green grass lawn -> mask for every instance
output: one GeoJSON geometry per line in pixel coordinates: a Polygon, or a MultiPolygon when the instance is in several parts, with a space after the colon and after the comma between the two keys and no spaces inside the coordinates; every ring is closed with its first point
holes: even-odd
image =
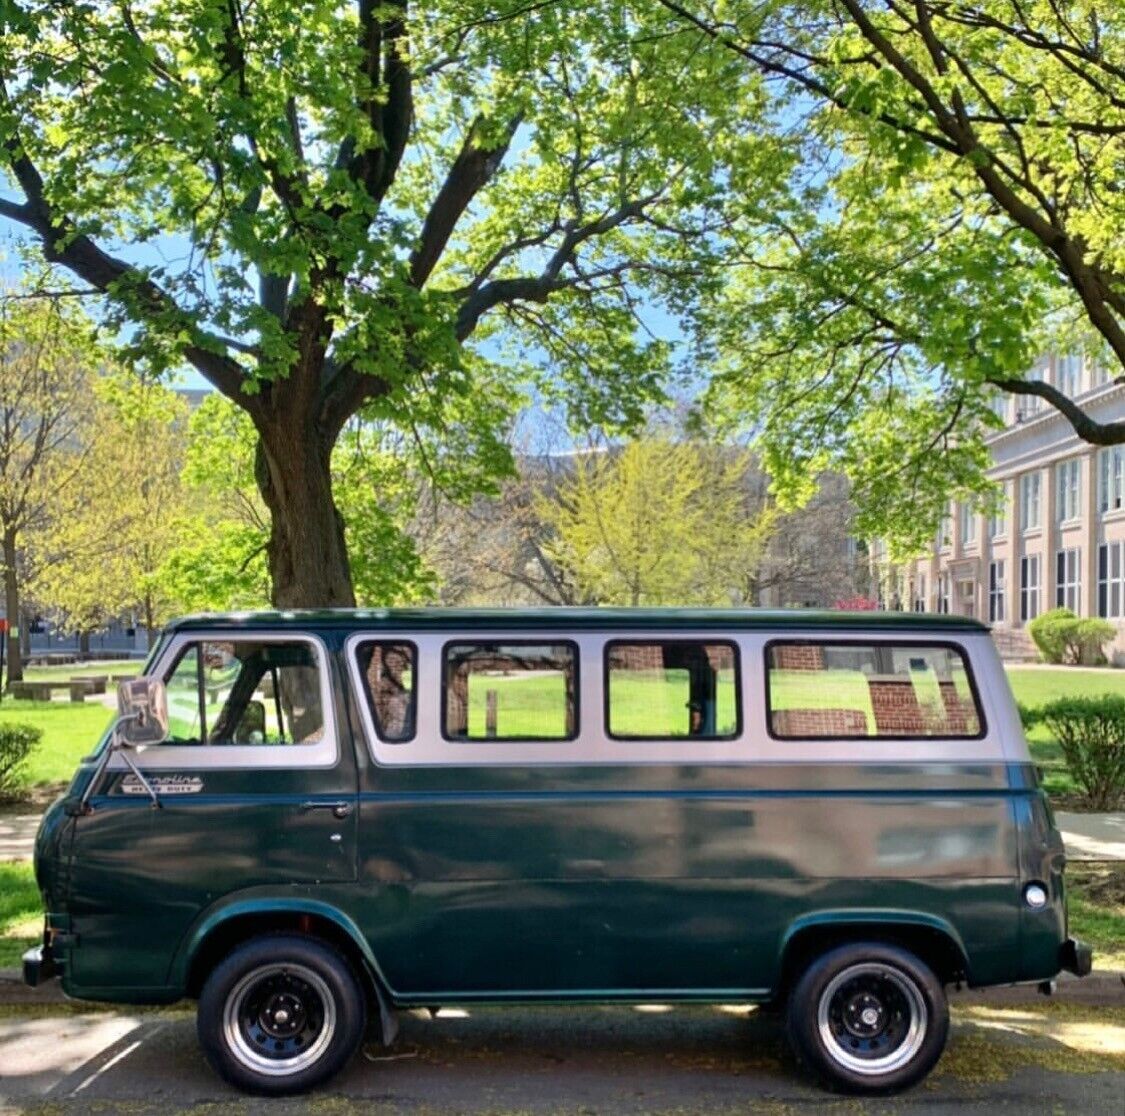
{"type": "Polygon", "coordinates": [[[30,863],[0,863],[0,968],[12,968],[18,965],[23,952],[41,940],[43,918],[40,899],[30,863]]]}
{"type": "Polygon", "coordinates": [[[45,666],[27,666],[24,670],[25,681],[43,681],[66,682],[73,676],[92,676],[103,675],[110,679],[107,685],[112,686],[113,675],[138,675],[144,663],[140,658],[127,660],[98,660],[82,663],[45,666]]]}
{"type": "MultiPolygon", "coordinates": [[[[1064,667],[1032,669],[1010,666],[1006,671],[1015,699],[1023,706],[1034,708],[1063,697],[1094,697],[1106,694],[1125,695],[1125,671],[1088,671],[1064,667]]],[[[1032,757],[1044,770],[1044,785],[1050,794],[1074,793],[1076,788],[1065,767],[1061,750],[1047,727],[1041,724],[1036,726],[1027,734],[1032,757]]]]}
{"type": "Polygon", "coordinates": [[[1069,924],[1070,933],[1094,946],[1096,967],[1102,969],[1125,970],[1125,866],[1103,867],[1073,865],[1067,872],[1069,924]]]}
{"type": "Polygon", "coordinates": [[[84,703],[15,701],[6,697],[0,704],[0,724],[18,722],[33,725],[43,730],[42,740],[24,765],[21,773],[24,785],[31,786],[69,781],[80,759],[91,752],[112,718],[114,712],[106,706],[90,701],[84,703]]]}

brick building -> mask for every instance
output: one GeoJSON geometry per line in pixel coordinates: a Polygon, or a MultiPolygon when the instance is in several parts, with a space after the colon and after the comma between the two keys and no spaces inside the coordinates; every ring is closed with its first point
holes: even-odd
{"type": "MultiPolygon", "coordinates": [[[[931,553],[902,569],[883,594],[899,598],[885,603],[907,609],[965,614],[992,624],[1001,651],[1017,657],[1033,650],[1025,629],[1032,618],[1049,609],[1065,605],[1081,616],[1100,616],[1116,624],[1117,638],[1108,650],[1116,663],[1125,664],[1125,446],[1097,448],[1079,440],[1063,416],[1043,400],[1006,394],[997,398],[996,409],[1007,425],[988,439],[994,465],[989,474],[1004,487],[1003,511],[995,516],[982,516],[966,505],[950,505],[931,553]]],[[[1079,355],[1045,357],[1033,374],[1055,385],[1101,422],[1125,419],[1125,382],[1110,380],[1108,371],[1079,355]]]]}

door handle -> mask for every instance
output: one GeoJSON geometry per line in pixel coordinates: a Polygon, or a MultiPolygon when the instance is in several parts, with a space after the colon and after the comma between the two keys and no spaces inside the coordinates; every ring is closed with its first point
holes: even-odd
{"type": "Polygon", "coordinates": [[[344,819],[350,814],[353,805],[347,801],[307,801],[300,804],[300,809],[302,813],[314,810],[330,810],[335,818],[344,819]]]}

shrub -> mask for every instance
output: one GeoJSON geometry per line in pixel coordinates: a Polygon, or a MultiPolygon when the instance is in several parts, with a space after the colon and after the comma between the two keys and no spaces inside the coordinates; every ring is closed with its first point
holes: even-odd
{"type": "Polygon", "coordinates": [[[1107,694],[1100,697],[1064,698],[1045,704],[1037,710],[1037,719],[1045,724],[1058,741],[1073,779],[1081,790],[1088,805],[1097,810],[1112,810],[1125,793],[1125,696],[1107,694]]]}
{"type": "Polygon", "coordinates": [[[1066,649],[1065,630],[1071,621],[1077,620],[1076,616],[1070,609],[1058,608],[1044,613],[1032,620],[1028,627],[1028,631],[1045,661],[1049,663],[1063,663],[1066,649]]]}
{"type": "Polygon", "coordinates": [[[1105,644],[1115,637],[1115,627],[1108,621],[1098,618],[1085,618],[1078,621],[1075,633],[1075,661],[1084,664],[1101,664],[1107,661],[1103,649],[1105,644]]]}
{"type": "Polygon", "coordinates": [[[1080,618],[1067,608],[1058,608],[1044,613],[1029,624],[1029,632],[1045,661],[1058,664],[1069,663],[1094,663],[1105,660],[1101,647],[1115,635],[1114,627],[1107,621],[1095,618],[1080,618]]]}
{"type": "Polygon", "coordinates": [[[41,730],[35,726],[19,723],[0,724],[0,799],[14,797],[19,787],[18,778],[19,768],[39,742],[42,735],[41,730]]]}

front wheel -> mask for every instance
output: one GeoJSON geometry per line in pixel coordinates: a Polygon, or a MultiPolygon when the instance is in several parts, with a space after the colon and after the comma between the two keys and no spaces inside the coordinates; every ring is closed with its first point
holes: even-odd
{"type": "Polygon", "coordinates": [[[200,1043],[212,1067],[229,1082],[242,1089],[260,1094],[281,1095],[302,1092],[330,1078],[350,1060],[363,1038],[366,1013],[364,995],[348,962],[327,944],[315,940],[284,935],[258,936],[238,947],[214,969],[204,985],[198,1005],[197,1028],[200,1043]]]}
{"type": "Polygon", "coordinates": [[[922,1079],[935,1065],[945,1047],[949,1025],[948,1007],[943,987],[927,965],[905,949],[878,943],[855,943],[834,948],[814,961],[804,972],[790,995],[787,1011],[787,1032],[797,1055],[832,1087],[851,1093],[885,1093],[907,1088],[922,1079]]]}

